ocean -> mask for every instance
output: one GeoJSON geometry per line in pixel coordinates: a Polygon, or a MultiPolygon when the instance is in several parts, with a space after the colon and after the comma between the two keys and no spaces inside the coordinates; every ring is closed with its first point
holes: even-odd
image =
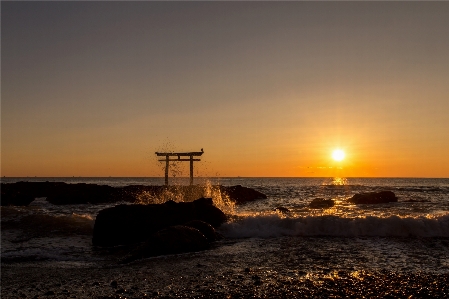
{"type": "MultiPolygon", "coordinates": [[[[134,294],[148,294],[154,297],[171,296],[176,292],[192,298],[205,292],[233,294],[233,285],[243,286],[247,274],[251,273],[246,283],[258,287],[274,285],[281,281],[298,282],[308,280],[323,284],[321,279],[347,275],[352,279],[373,273],[393,273],[401,275],[442,275],[447,279],[449,272],[449,179],[410,178],[195,178],[195,184],[234,186],[240,185],[254,189],[266,194],[268,198],[236,206],[231,203],[221,194],[214,194],[214,202],[228,214],[230,220],[217,230],[225,237],[215,243],[208,251],[144,259],[126,267],[117,263],[118,254],[107,254],[91,245],[92,231],[97,213],[104,208],[118,204],[52,205],[43,198],[36,198],[28,207],[1,206],[1,236],[2,298],[11,298],[20,293],[24,296],[49,292],[69,298],[75,293],[80,297],[99,297],[110,293],[119,296],[116,288],[111,288],[110,281],[122,279],[125,292],[135,286],[134,294]],[[59,286],[49,286],[48,273],[63,273],[77,269],[94,276],[97,281],[96,287],[70,288],[59,282],[59,286]],[[345,201],[356,193],[391,190],[398,196],[398,202],[373,205],[354,205],[345,201]],[[161,279],[147,285],[135,282],[131,276],[122,276],[131,269],[152,278],[157,273],[161,279]],[[336,205],[326,209],[311,209],[308,204],[315,198],[332,199],[336,205]],[[195,284],[194,277],[201,282],[199,287],[190,291],[189,286],[195,284]],[[47,277],[41,281],[35,270],[47,277]],[[17,278],[17,272],[25,276],[17,278]]],[[[2,178],[2,183],[45,181],[100,184],[113,186],[140,185],[163,185],[163,178],[2,178]]],[[[188,184],[188,178],[171,179],[172,184],[188,184]]],[[[262,293],[252,293],[256,297],[264,297],[262,293]]]]}

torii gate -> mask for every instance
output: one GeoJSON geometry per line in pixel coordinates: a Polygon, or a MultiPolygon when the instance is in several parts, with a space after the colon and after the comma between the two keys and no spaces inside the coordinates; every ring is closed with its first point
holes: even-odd
{"type": "Polygon", "coordinates": [[[165,156],[165,159],[160,160],[158,160],[162,162],[164,161],[166,162],[165,171],[165,185],[169,186],[168,185],[168,176],[169,162],[172,161],[190,161],[190,185],[193,185],[193,162],[196,161],[200,161],[200,159],[195,159],[192,157],[197,156],[201,156],[204,152],[202,148],[200,152],[194,152],[174,153],[176,152],[164,153],[156,152],[155,154],[158,156],[165,156]],[[171,159],[168,157],[176,157],[177,155],[177,159],[171,159]],[[180,158],[182,157],[190,157],[188,158],[180,158]]]}

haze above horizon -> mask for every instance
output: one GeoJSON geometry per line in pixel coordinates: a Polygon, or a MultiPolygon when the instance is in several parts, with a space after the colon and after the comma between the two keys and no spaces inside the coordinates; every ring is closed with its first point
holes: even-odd
{"type": "MultiPolygon", "coordinates": [[[[1,177],[158,177],[163,175],[163,166],[156,160],[155,151],[205,151],[200,161],[195,164],[195,176],[228,177],[449,177],[449,2],[79,2],[1,1],[1,177]],[[335,156],[335,150],[341,150],[345,155],[335,156]]],[[[177,176],[188,176],[188,162],[173,168],[177,176]]]]}

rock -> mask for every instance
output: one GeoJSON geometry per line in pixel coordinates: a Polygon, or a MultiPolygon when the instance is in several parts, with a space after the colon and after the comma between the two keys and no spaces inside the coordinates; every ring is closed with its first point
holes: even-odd
{"type": "Polygon", "coordinates": [[[8,194],[3,194],[3,192],[2,191],[1,200],[1,206],[6,206],[10,205],[19,206],[26,206],[33,202],[35,198],[32,194],[19,192],[8,194]]]}
{"type": "Polygon", "coordinates": [[[30,204],[35,198],[44,196],[46,188],[48,188],[49,183],[45,182],[40,183],[22,182],[23,181],[15,183],[1,183],[1,205],[4,206],[10,205],[21,206],[25,206],[30,204]]]}
{"type": "MultiPolygon", "coordinates": [[[[210,224],[214,227],[219,227],[222,223],[226,222],[227,218],[225,214],[219,209],[214,206],[212,198],[205,198],[203,197],[193,201],[194,208],[197,214],[197,217],[191,220],[200,220],[210,224]]],[[[181,204],[188,205],[192,203],[179,203],[181,204]]],[[[184,223],[188,221],[182,222],[184,223]]]]}
{"type": "Polygon", "coordinates": [[[397,202],[398,200],[394,193],[391,191],[381,191],[379,192],[375,192],[356,194],[351,198],[347,201],[356,204],[378,204],[392,202],[397,202]]]}
{"type": "Polygon", "coordinates": [[[247,202],[252,201],[259,199],[266,199],[267,197],[266,195],[256,190],[238,185],[234,185],[236,186],[231,186],[227,187],[223,186],[220,186],[220,191],[226,195],[228,195],[231,200],[235,201],[235,203],[240,204],[247,202]]]}
{"type": "Polygon", "coordinates": [[[309,208],[317,209],[328,208],[333,207],[335,204],[333,200],[331,199],[326,199],[328,200],[321,198],[314,198],[310,204],[309,202],[309,208]]]}
{"type": "Polygon", "coordinates": [[[139,203],[143,200],[154,198],[165,198],[171,195],[178,198],[182,197],[184,201],[190,201],[215,191],[220,192],[227,195],[230,200],[239,204],[254,200],[267,198],[265,195],[253,189],[244,187],[240,185],[232,186],[228,186],[214,185],[209,188],[204,185],[174,186],[150,186],[136,185],[120,187],[115,187],[103,185],[81,183],[75,184],[69,184],[61,182],[45,182],[28,182],[6,183],[1,184],[1,206],[12,205],[22,206],[30,204],[36,197],[46,197],[48,202],[56,205],[75,204],[91,204],[112,203],[122,201],[133,203],[139,203]]]}
{"type": "Polygon", "coordinates": [[[76,184],[65,184],[64,186],[57,189],[51,190],[47,196],[47,201],[51,203],[56,205],[69,204],[86,204],[90,203],[94,204],[107,203],[113,201],[116,195],[116,188],[110,186],[104,185],[89,184],[81,183],[76,184]]]}
{"type": "Polygon", "coordinates": [[[161,255],[182,253],[200,251],[209,248],[209,241],[200,231],[194,228],[180,225],[175,226],[171,226],[161,230],[152,235],[148,240],[144,242],[120,262],[127,263],[139,259],[161,255]]]}
{"type": "Polygon", "coordinates": [[[178,203],[171,201],[161,204],[139,205],[120,205],[102,210],[98,214],[94,226],[92,243],[97,246],[104,246],[127,245],[142,242],[148,240],[155,233],[170,226],[181,225],[193,220],[201,220],[215,227],[217,227],[226,221],[226,215],[219,209],[213,206],[211,198],[201,198],[192,202],[184,203],[185,202],[178,203]]]}
{"type": "Polygon", "coordinates": [[[198,230],[206,237],[209,242],[214,242],[217,238],[216,233],[214,227],[207,223],[203,221],[197,220],[193,220],[184,224],[184,226],[190,227],[194,228],[198,230]]]}
{"type": "Polygon", "coordinates": [[[1,184],[1,188],[2,206],[7,205],[29,205],[35,198],[42,197],[46,197],[48,202],[55,204],[80,204],[93,203],[95,204],[109,202],[116,199],[116,195],[115,188],[110,186],[91,184],[86,184],[82,183],[78,184],[68,184],[61,182],[50,182],[22,182],[1,184]]]}
{"type": "Polygon", "coordinates": [[[172,226],[165,229],[161,230],[154,234],[150,241],[153,244],[151,245],[154,255],[167,254],[189,252],[198,251],[206,249],[209,247],[209,242],[205,236],[198,230],[194,228],[185,226],[177,225],[179,226],[172,226]]]}

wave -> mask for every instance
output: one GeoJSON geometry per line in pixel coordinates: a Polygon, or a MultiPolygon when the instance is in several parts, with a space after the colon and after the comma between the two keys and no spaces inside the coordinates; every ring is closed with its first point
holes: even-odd
{"type": "Polygon", "coordinates": [[[401,217],[397,216],[381,217],[370,216],[357,218],[347,218],[335,216],[322,216],[284,217],[274,214],[272,215],[263,215],[242,217],[227,223],[220,228],[222,234],[229,238],[238,238],[259,237],[264,238],[284,236],[324,236],[347,237],[369,236],[374,237],[449,237],[449,214],[432,217],[401,217]]]}
{"type": "Polygon", "coordinates": [[[57,234],[70,235],[76,234],[85,235],[91,235],[93,229],[94,221],[90,215],[72,213],[71,215],[59,215],[37,214],[32,214],[21,217],[17,217],[13,220],[6,220],[2,219],[2,229],[19,229],[35,237],[40,236],[45,236],[57,234]]]}

